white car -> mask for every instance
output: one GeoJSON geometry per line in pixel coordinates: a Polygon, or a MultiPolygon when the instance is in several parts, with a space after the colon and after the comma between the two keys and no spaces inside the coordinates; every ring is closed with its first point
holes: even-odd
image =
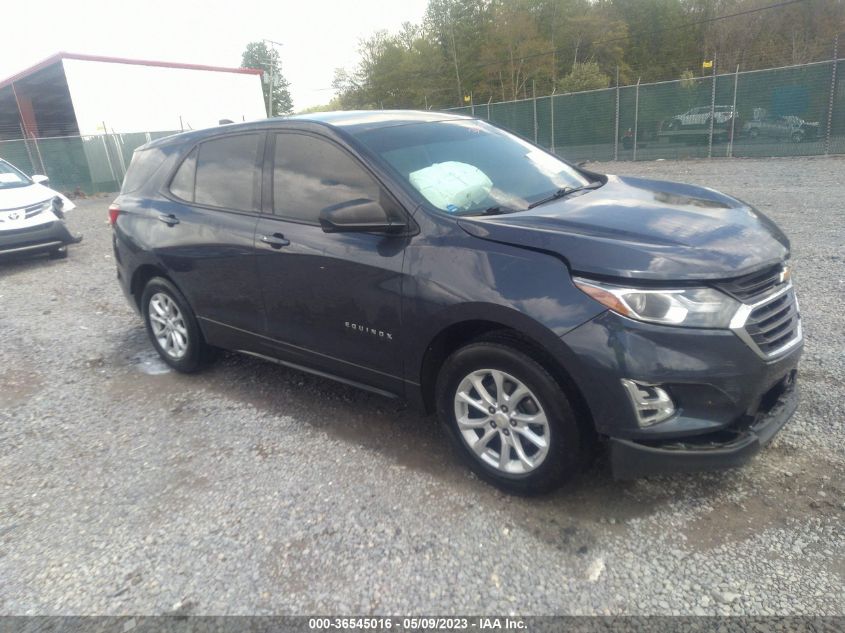
{"type": "Polygon", "coordinates": [[[80,238],[74,237],[68,230],[63,220],[64,212],[73,209],[75,205],[65,196],[45,186],[48,180],[47,176],[37,175],[29,177],[8,162],[0,159],[0,256],[25,253],[46,252],[52,257],[61,258],[66,256],[68,244],[77,242],[80,238]]]}
{"type": "MultiPolygon", "coordinates": [[[[676,130],[683,128],[709,126],[711,110],[710,106],[693,108],[682,114],[676,115],[669,121],[669,129],[676,130]]],[[[734,113],[734,107],[725,105],[716,105],[713,110],[713,119],[715,125],[723,125],[729,122],[734,113]]]]}

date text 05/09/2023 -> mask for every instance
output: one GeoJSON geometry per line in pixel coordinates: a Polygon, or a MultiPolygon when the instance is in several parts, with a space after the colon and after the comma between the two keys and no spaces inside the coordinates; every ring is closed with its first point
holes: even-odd
{"type": "Polygon", "coordinates": [[[446,631],[469,630],[510,630],[517,631],[526,629],[526,622],[520,618],[504,617],[408,617],[398,618],[387,616],[370,616],[368,617],[322,617],[308,618],[309,629],[316,630],[384,630],[399,629],[411,631],[426,631],[437,630],[446,631]]]}

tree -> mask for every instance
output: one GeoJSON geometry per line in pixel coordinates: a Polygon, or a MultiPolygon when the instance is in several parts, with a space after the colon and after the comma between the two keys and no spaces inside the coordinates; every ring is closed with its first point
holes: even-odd
{"type": "Polygon", "coordinates": [[[265,107],[267,103],[271,88],[268,78],[272,77],[273,84],[272,89],[272,115],[290,114],[293,110],[293,104],[289,89],[289,83],[282,74],[280,58],[276,50],[262,41],[257,41],[248,43],[242,57],[241,68],[254,68],[263,70],[262,85],[265,107]]]}
{"type": "Polygon", "coordinates": [[[577,62],[573,64],[571,72],[559,80],[557,86],[559,91],[564,93],[606,88],[610,85],[610,77],[601,72],[599,65],[595,62],[577,62]]]}
{"type": "Polygon", "coordinates": [[[337,75],[334,87],[343,108],[442,108],[473,103],[526,98],[536,85],[536,95],[550,94],[552,90],[576,91],[608,87],[617,75],[621,85],[632,84],[639,78],[646,83],[685,76],[681,101],[696,102],[701,81],[703,59],[717,59],[717,69],[734,70],[738,64],[744,70],[830,59],[833,38],[845,22],[845,0],[811,0],[765,9],[773,0],[430,0],[420,24],[404,23],[399,33],[378,32],[361,41],[359,64],[337,75]]]}
{"type": "MultiPolygon", "coordinates": [[[[490,82],[497,84],[504,99],[517,99],[524,95],[527,89],[532,87],[531,81],[539,83],[541,92],[547,88],[553,78],[552,65],[554,61],[552,56],[547,54],[551,45],[540,35],[530,2],[523,2],[497,0],[492,6],[492,20],[482,52],[483,67],[490,82]]],[[[476,94],[484,94],[481,90],[475,89],[476,94]]]]}
{"type": "Polygon", "coordinates": [[[338,98],[333,98],[326,104],[324,104],[308,107],[298,111],[297,114],[304,114],[326,112],[341,110],[342,106],[338,98]]]}
{"type": "Polygon", "coordinates": [[[698,78],[692,70],[687,69],[682,72],[680,76],[679,83],[681,98],[681,108],[688,109],[698,104],[700,91],[702,86],[702,81],[706,82],[703,88],[707,88],[709,81],[698,78]]]}
{"type": "Polygon", "coordinates": [[[473,91],[473,86],[483,80],[482,72],[477,63],[490,23],[490,0],[429,0],[424,19],[425,30],[429,38],[438,45],[444,59],[448,61],[452,78],[452,84],[457,103],[462,105],[464,96],[473,91]]]}

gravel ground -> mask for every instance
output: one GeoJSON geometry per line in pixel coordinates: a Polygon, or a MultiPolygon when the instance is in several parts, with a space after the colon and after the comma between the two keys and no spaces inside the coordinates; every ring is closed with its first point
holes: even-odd
{"type": "Polygon", "coordinates": [[[300,613],[733,614],[845,614],[845,324],[845,191],[843,158],[599,164],[595,170],[696,182],[737,194],[774,218],[793,239],[795,276],[805,320],[806,350],[801,367],[802,403],[793,421],[750,466],[730,472],[613,482],[603,462],[552,496],[532,499],[509,497],[473,478],[448,450],[436,424],[396,402],[250,358],[226,354],[206,372],[188,377],[171,373],[152,355],[140,320],[127,305],[115,281],[105,198],[83,202],[68,218],[86,237],[65,262],[40,259],[1,264],[0,288],[0,614],[277,614],[300,613]]]}

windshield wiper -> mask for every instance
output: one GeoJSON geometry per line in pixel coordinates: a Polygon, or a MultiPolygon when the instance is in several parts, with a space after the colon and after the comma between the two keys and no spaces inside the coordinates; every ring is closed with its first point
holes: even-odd
{"type": "Polygon", "coordinates": [[[514,212],[516,210],[505,207],[499,205],[495,205],[487,208],[482,213],[482,215],[496,215],[510,213],[514,212]]]}
{"type": "Polygon", "coordinates": [[[498,215],[512,213],[517,210],[507,207],[498,205],[494,205],[482,210],[475,211],[470,213],[462,214],[466,217],[476,216],[483,215],[498,215]]]}
{"type": "Polygon", "coordinates": [[[576,192],[589,189],[593,189],[602,185],[601,181],[595,181],[586,185],[575,187],[564,187],[557,190],[549,196],[529,204],[528,209],[532,209],[538,206],[561,198],[576,192]]]}

